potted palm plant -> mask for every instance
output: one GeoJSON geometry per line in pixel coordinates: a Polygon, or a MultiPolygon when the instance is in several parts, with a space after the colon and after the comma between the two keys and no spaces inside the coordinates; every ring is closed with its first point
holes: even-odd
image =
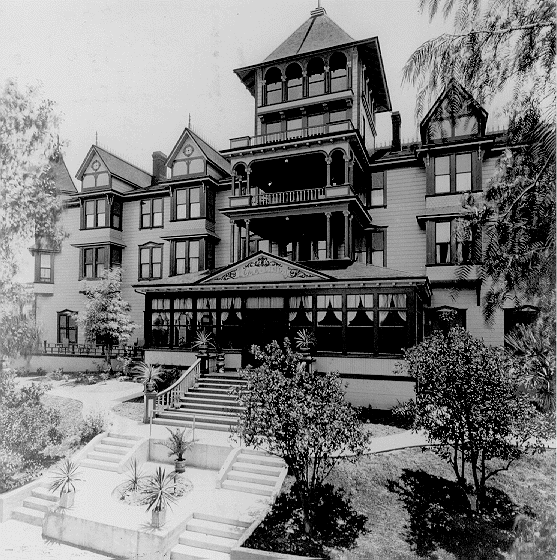
{"type": "Polygon", "coordinates": [[[309,355],[311,350],[315,345],[316,341],[313,333],[307,329],[302,329],[297,332],[294,338],[295,343],[297,348],[301,353],[305,355],[309,355]]]}
{"type": "Polygon", "coordinates": [[[172,504],[176,503],[176,499],[174,495],[175,489],[175,473],[168,473],[159,466],[154,475],[150,476],[141,491],[143,495],[142,503],[147,506],[147,511],[152,511],[152,525],[158,529],[166,523],[166,511],[172,504]]]}
{"type": "Polygon", "coordinates": [[[184,458],[184,454],[191,449],[195,440],[186,438],[186,428],[173,430],[170,428],[166,428],[170,433],[170,435],[166,441],[161,443],[169,449],[169,457],[176,455],[175,466],[175,473],[181,473],[185,472],[185,466],[186,462],[184,458]]]}
{"type": "Polygon", "coordinates": [[[146,392],[153,392],[156,390],[157,382],[160,382],[162,379],[162,368],[158,366],[141,362],[135,366],[133,371],[138,375],[141,382],[143,382],[146,392]]]}
{"type": "Polygon", "coordinates": [[[68,508],[73,507],[75,495],[75,483],[81,480],[78,476],[80,474],[78,471],[78,465],[69,459],[65,459],[63,463],[55,470],[53,471],[52,476],[53,481],[50,487],[50,491],[55,491],[60,490],[60,496],[59,505],[63,508],[68,508]]]}
{"type": "Polygon", "coordinates": [[[201,330],[197,332],[195,340],[192,347],[197,348],[201,353],[206,353],[208,349],[214,346],[212,333],[204,331],[205,330],[201,330]]]}

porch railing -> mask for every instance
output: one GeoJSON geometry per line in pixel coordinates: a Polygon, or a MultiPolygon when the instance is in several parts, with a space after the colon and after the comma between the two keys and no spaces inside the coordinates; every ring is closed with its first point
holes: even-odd
{"type": "Polygon", "coordinates": [[[154,404],[154,416],[158,412],[172,408],[176,408],[179,404],[181,397],[183,396],[195,385],[199,378],[201,373],[201,359],[199,357],[193,364],[176,382],[166,389],[157,394],[154,404]]]}
{"type": "Polygon", "coordinates": [[[314,201],[325,198],[326,196],[325,188],[316,188],[312,189],[308,189],[270,193],[265,193],[253,196],[252,205],[257,206],[289,203],[314,201]]]}
{"type": "MultiPolygon", "coordinates": [[[[67,355],[104,357],[106,354],[106,346],[91,346],[80,344],[74,344],[48,343],[44,341],[43,346],[38,348],[39,352],[45,354],[67,355]]],[[[111,348],[111,357],[115,358],[120,357],[135,357],[142,358],[144,351],[143,347],[132,345],[126,345],[124,346],[116,346],[111,348]]]]}

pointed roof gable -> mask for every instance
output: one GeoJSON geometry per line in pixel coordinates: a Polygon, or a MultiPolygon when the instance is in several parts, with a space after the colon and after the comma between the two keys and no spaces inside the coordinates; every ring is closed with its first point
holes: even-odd
{"type": "Polygon", "coordinates": [[[61,156],[58,161],[51,163],[51,169],[56,187],[57,193],[62,194],[75,194],[78,192],[65,163],[64,159],[61,156]]]}
{"type": "Polygon", "coordinates": [[[134,185],[144,188],[150,186],[152,182],[152,176],[145,171],[115,155],[97,145],[92,145],[88,153],[80,167],[76,175],[77,180],[82,180],[83,175],[95,154],[100,158],[112,175],[134,185]]]}
{"type": "Polygon", "coordinates": [[[185,142],[189,138],[193,141],[208,160],[228,175],[230,174],[230,164],[222,155],[188,127],[186,127],[166,160],[165,165],[169,166],[174,160],[185,142]]]}
{"type": "Polygon", "coordinates": [[[350,36],[333,21],[328,17],[324,8],[319,8],[311,12],[311,16],[278,47],[266,58],[264,62],[280,59],[296,55],[350,43],[355,40],[350,36]]]}
{"type": "Polygon", "coordinates": [[[332,280],[330,276],[310,268],[277,256],[272,255],[263,251],[258,252],[211,275],[199,281],[198,284],[257,283],[268,283],[285,282],[290,283],[298,281],[302,282],[332,280]]]}

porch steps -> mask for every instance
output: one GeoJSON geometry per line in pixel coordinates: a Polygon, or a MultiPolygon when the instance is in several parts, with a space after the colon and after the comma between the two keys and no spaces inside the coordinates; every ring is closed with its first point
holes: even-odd
{"type": "Polygon", "coordinates": [[[42,526],[43,520],[46,512],[51,507],[57,505],[59,497],[57,493],[51,492],[48,488],[39,486],[32,490],[31,496],[23,500],[22,506],[15,508],[10,515],[13,519],[37,526],[42,526]]]}
{"type": "Polygon", "coordinates": [[[92,451],[89,451],[85,459],[81,460],[80,466],[95,469],[114,472],[123,472],[125,464],[134,453],[137,446],[143,438],[139,436],[110,433],[95,445],[92,451]]]}
{"type": "Polygon", "coordinates": [[[230,552],[250,525],[250,521],[246,520],[228,518],[195,512],[186,525],[186,530],[180,535],[178,544],[171,550],[170,560],[230,560],[230,552]]]}
{"type": "Polygon", "coordinates": [[[181,398],[177,407],[159,412],[153,420],[153,424],[160,424],[172,426],[190,427],[195,417],[195,428],[229,432],[232,426],[237,424],[239,415],[244,409],[239,406],[236,395],[232,394],[233,389],[245,386],[245,381],[237,376],[226,372],[222,374],[211,373],[201,377],[195,387],[191,389],[181,398]]]}

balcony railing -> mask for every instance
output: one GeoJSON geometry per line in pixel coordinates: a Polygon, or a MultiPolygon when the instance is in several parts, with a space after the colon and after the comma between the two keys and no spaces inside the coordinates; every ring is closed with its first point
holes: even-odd
{"type": "Polygon", "coordinates": [[[295,203],[313,202],[315,201],[356,195],[349,184],[344,185],[287,191],[272,193],[262,193],[254,195],[247,195],[231,196],[229,199],[229,206],[233,208],[249,206],[262,206],[295,203]]]}
{"type": "Polygon", "coordinates": [[[354,126],[350,120],[345,120],[321,125],[260,135],[251,137],[247,136],[230,139],[230,149],[235,149],[258,146],[282,142],[287,140],[291,140],[315,137],[341,132],[349,132],[354,130],[354,126]]]}

